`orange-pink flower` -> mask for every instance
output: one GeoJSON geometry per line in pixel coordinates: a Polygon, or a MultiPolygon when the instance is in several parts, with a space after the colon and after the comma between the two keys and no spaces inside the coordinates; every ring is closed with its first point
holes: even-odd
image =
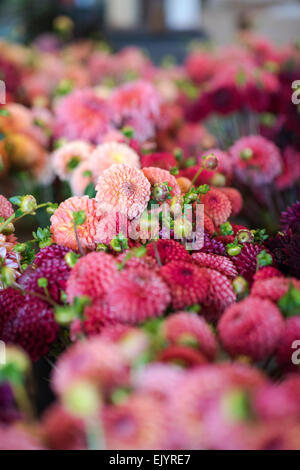
{"type": "Polygon", "coordinates": [[[77,226],[77,230],[80,244],[85,251],[92,250],[96,247],[95,237],[97,224],[99,219],[96,214],[96,203],[95,199],[91,199],[87,196],[78,197],[74,196],[62,202],[51,217],[51,229],[53,241],[59,245],[65,246],[73,250],[78,250],[78,244],[76,238],[74,227],[74,219],[73,212],[84,211],[86,216],[84,223],[77,226]]]}

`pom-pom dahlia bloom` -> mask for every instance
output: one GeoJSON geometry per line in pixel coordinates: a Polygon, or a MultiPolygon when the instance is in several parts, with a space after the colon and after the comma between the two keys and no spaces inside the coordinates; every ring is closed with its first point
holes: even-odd
{"type": "Polygon", "coordinates": [[[94,150],[91,156],[91,166],[94,177],[96,180],[102,174],[104,170],[108,169],[111,165],[116,164],[126,164],[131,167],[140,168],[139,158],[138,154],[132,149],[124,143],[112,142],[108,142],[97,146],[94,150]]]}
{"type": "Polygon", "coordinates": [[[129,267],[122,270],[115,276],[108,293],[108,299],[112,318],[122,323],[136,324],[142,322],[151,317],[161,316],[164,312],[169,304],[171,299],[168,287],[158,273],[146,267],[141,266],[133,268],[129,267]]]}
{"type": "Polygon", "coordinates": [[[92,299],[95,300],[103,298],[110,286],[113,278],[117,270],[114,259],[111,255],[101,252],[93,252],[81,258],[80,258],[72,270],[68,279],[66,290],[69,302],[73,302],[76,296],[88,296],[92,299]]]}
{"type": "Polygon", "coordinates": [[[221,341],[226,351],[234,357],[241,355],[249,356],[254,360],[261,360],[267,357],[275,351],[279,344],[281,336],[284,330],[284,321],[277,306],[268,300],[250,296],[242,301],[229,307],[222,316],[218,325],[218,329],[221,341]]]}
{"type": "Polygon", "coordinates": [[[82,161],[88,160],[92,152],[92,146],[88,143],[84,141],[80,140],[76,140],[68,143],[57,149],[52,155],[52,166],[56,174],[63,180],[69,179],[69,177],[82,161]]]}
{"type": "Polygon", "coordinates": [[[185,307],[202,302],[206,297],[208,282],[207,278],[199,267],[188,262],[184,261],[173,261],[161,267],[160,273],[170,288],[173,308],[177,310],[183,309],[185,307]]]}
{"type": "Polygon", "coordinates": [[[78,196],[83,196],[88,185],[94,181],[91,165],[90,161],[86,160],[82,161],[72,173],[70,180],[70,184],[73,195],[78,196]]]}
{"type": "Polygon", "coordinates": [[[202,275],[206,277],[208,282],[208,287],[206,292],[206,296],[201,306],[201,311],[209,321],[214,321],[219,318],[223,311],[229,306],[236,301],[236,295],[234,291],[231,283],[227,276],[213,269],[205,268],[201,268],[202,275]]]}
{"type": "Polygon", "coordinates": [[[235,172],[239,180],[243,183],[258,186],[271,183],[281,172],[281,157],[278,149],[275,144],[261,136],[251,136],[247,137],[244,137],[239,140],[232,146],[230,151],[235,165],[235,172]]]}
{"type": "Polygon", "coordinates": [[[76,226],[80,244],[84,250],[93,250],[96,246],[95,238],[98,220],[99,220],[96,214],[96,203],[95,199],[91,199],[87,196],[78,197],[74,196],[62,202],[51,217],[51,231],[53,240],[56,244],[64,246],[73,250],[77,250],[79,249],[76,237],[73,212],[84,211],[85,213],[85,221],[80,225],[76,226]]]}
{"type": "Polygon", "coordinates": [[[96,191],[96,200],[98,204],[98,213],[114,210],[127,215],[130,220],[141,215],[146,207],[150,197],[150,183],[141,171],[126,164],[114,164],[102,173],[97,182],[96,191]]]}
{"type": "Polygon", "coordinates": [[[196,264],[201,267],[205,267],[213,269],[231,278],[235,278],[238,274],[234,264],[231,260],[226,257],[202,252],[194,253],[193,252],[192,257],[196,264]]]}
{"type": "Polygon", "coordinates": [[[170,194],[171,198],[177,195],[180,195],[181,191],[176,179],[169,171],[154,167],[147,167],[142,169],[144,175],[148,180],[153,187],[156,184],[168,183],[167,184],[170,188],[171,186],[170,194]]]}
{"type": "Polygon", "coordinates": [[[190,256],[186,250],[183,245],[176,241],[171,239],[170,240],[164,239],[160,239],[156,241],[148,244],[146,248],[147,250],[147,254],[155,259],[156,259],[156,253],[155,246],[157,249],[158,255],[160,261],[163,265],[173,261],[190,261],[190,256]]]}
{"type": "Polygon", "coordinates": [[[212,219],[216,226],[225,223],[231,214],[232,209],[230,201],[226,195],[216,189],[210,189],[206,194],[201,197],[201,203],[204,204],[204,210],[206,214],[212,219]]]}

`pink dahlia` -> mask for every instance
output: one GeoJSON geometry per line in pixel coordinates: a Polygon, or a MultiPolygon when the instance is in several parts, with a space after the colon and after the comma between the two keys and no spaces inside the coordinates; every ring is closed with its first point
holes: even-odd
{"type": "Polygon", "coordinates": [[[80,341],[69,347],[60,357],[53,372],[52,381],[54,391],[60,395],[67,391],[72,384],[82,380],[92,381],[97,385],[107,387],[105,386],[119,385],[123,384],[127,377],[126,363],[123,358],[120,350],[118,346],[107,341],[102,340],[98,335],[86,341],[80,341]]]}
{"type": "Polygon", "coordinates": [[[168,421],[165,409],[161,402],[151,395],[133,394],[125,403],[121,403],[117,405],[105,407],[103,413],[103,423],[108,449],[114,449],[125,450],[136,449],[140,450],[169,448],[169,441],[170,437],[168,421]]]}
{"type": "Polygon", "coordinates": [[[236,301],[236,295],[234,291],[231,283],[227,276],[213,269],[205,268],[201,268],[202,275],[206,277],[208,282],[208,287],[206,293],[206,297],[201,305],[202,309],[201,311],[206,317],[210,321],[214,321],[220,317],[220,316],[226,308],[236,301]]]}
{"type": "Polygon", "coordinates": [[[149,393],[166,402],[172,395],[181,381],[184,379],[184,373],[183,369],[179,368],[175,365],[159,363],[151,363],[142,368],[139,368],[134,375],[134,384],[138,391],[144,393],[149,393]]]}
{"type": "Polygon", "coordinates": [[[69,140],[81,139],[95,143],[99,143],[104,135],[111,129],[111,107],[107,101],[99,96],[91,89],[80,89],[72,92],[57,103],[55,110],[55,133],[56,137],[65,137],[69,140]]]}
{"type": "Polygon", "coordinates": [[[146,207],[150,197],[150,183],[141,171],[126,164],[114,164],[102,173],[98,180],[96,188],[97,193],[96,198],[98,205],[98,211],[108,212],[112,210],[118,211],[127,215],[130,220],[141,215],[146,207]]]}
{"type": "Polygon", "coordinates": [[[232,261],[226,257],[207,253],[199,252],[194,254],[193,252],[192,257],[196,264],[201,267],[205,267],[213,269],[231,278],[235,278],[238,274],[238,273],[232,261]]]}
{"type": "Polygon", "coordinates": [[[149,82],[140,80],[135,82],[126,83],[115,90],[112,95],[110,101],[113,110],[115,121],[120,124],[129,119],[147,118],[151,121],[154,121],[158,119],[160,112],[160,97],[155,87],[149,82]]]}
{"type": "Polygon", "coordinates": [[[265,298],[270,300],[276,302],[283,296],[287,293],[291,285],[295,288],[300,290],[300,280],[292,278],[286,278],[282,276],[276,276],[271,278],[258,280],[254,282],[251,291],[251,295],[258,297],[265,298]]]}
{"type": "Polygon", "coordinates": [[[56,175],[58,175],[60,179],[65,180],[69,178],[82,161],[88,160],[92,152],[92,146],[88,143],[84,141],[80,140],[76,140],[71,142],[67,143],[53,152],[52,157],[52,166],[56,175]]]}
{"type": "Polygon", "coordinates": [[[229,200],[231,204],[232,210],[231,216],[234,216],[238,214],[241,210],[243,206],[243,201],[241,193],[237,189],[229,187],[218,187],[218,190],[225,194],[229,200]]]}
{"type": "Polygon", "coordinates": [[[281,156],[277,147],[270,141],[261,136],[250,136],[248,137],[244,137],[239,140],[232,146],[230,151],[235,165],[235,173],[240,181],[246,184],[250,184],[257,186],[270,183],[280,174],[282,166],[281,160],[281,156]]]}
{"type": "Polygon", "coordinates": [[[84,250],[93,250],[96,246],[95,238],[98,220],[96,213],[96,199],[91,199],[87,196],[82,196],[80,197],[74,196],[62,202],[51,217],[51,229],[53,241],[58,244],[69,248],[72,250],[79,250],[74,227],[74,219],[73,212],[84,211],[86,216],[85,220],[81,225],[77,225],[77,231],[80,244],[84,250]]]}
{"type": "Polygon", "coordinates": [[[190,256],[183,245],[176,241],[171,239],[170,240],[164,239],[160,239],[155,242],[148,244],[146,248],[147,250],[147,254],[156,260],[156,253],[155,246],[157,249],[159,259],[162,264],[166,264],[172,261],[190,261],[190,256]]]}
{"type": "Polygon", "coordinates": [[[30,355],[32,362],[47,354],[56,337],[58,330],[58,326],[54,319],[53,311],[48,304],[32,296],[22,296],[24,302],[16,301],[15,295],[11,295],[12,306],[16,307],[3,324],[1,332],[1,339],[8,344],[15,344],[20,346],[30,355]]]}
{"type": "Polygon", "coordinates": [[[172,198],[173,197],[177,195],[180,195],[181,191],[176,179],[169,171],[154,167],[147,167],[142,169],[144,175],[148,180],[152,187],[156,184],[168,183],[166,184],[171,188],[170,194],[172,198]]]}
{"type": "Polygon", "coordinates": [[[73,195],[78,196],[83,196],[88,185],[94,181],[91,165],[90,161],[82,161],[78,166],[72,173],[70,180],[70,184],[73,195]]]}
{"type": "Polygon", "coordinates": [[[226,195],[216,189],[210,189],[210,191],[202,196],[201,203],[204,204],[204,210],[207,215],[211,218],[216,226],[225,223],[231,214],[232,209],[230,201],[226,195]]]}
{"type": "Polygon", "coordinates": [[[171,344],[186,345],[196,345],[202,353],[206,356],[208,360],[213,361],[217,352],[217,343],[212,330],[203,318],[193,313],[183,312],[178,312],[168,317],[163,324],[163,332],[164,336],[171,344]]]}
{"type": "Polygon", "coordinates": [[[5,219],[9,218],[14,212],[12,205],[4,196],[0,194],[0,217],[2,217],[5,219]]]}
{"type": "Polygon", "coordinates": [[[122,323],[128,323],[133,324],[140,323],[151,317],[161,316],[164,312],[169,304],[171,299],[169,290],[167,286],[160,276],[154,270],[141,266],[137,268],[129,268],[122,270],[114,277],[114,281],[109,290],[109,305],[113,318],[122,323]]]}
{"type": "Polygon", "coordinates": [[[202,302],[206,297],[208,286],[208,282],[207,278],[199,267],[188,262],[184,261],[173,261],[161,267],[160,271],[163,278],[170,287],[173,309],[178,310],[182,309],[185,307],[202,302]]]}
{"type": "Polygon", "coordinates": [[[68,301],[72,303],[77,296],[88,296],[93,300],[97,300],[103,298],[110,286],[113,278],[117,270],[114,259],[111,255],[101,252],[93,252],[81,258],[80,258],[72,270],[68,279],[66,290],[68,298],[68,301]]]}
{"type": "Polygon", "coordinates": [[[268,300],[252,296],[236,304],[229,307],[222,316],[218,325],[218,329],[221,341],[226,351],[232,356],[237,356],[242,355],[249,356],[254,360],[261,360],[269,356],[275,351],[279,344],[281,336],[284,330],[284,321],[278,308],[273,303],[268,300]]]}
{"type": "Polygon", "coordinates": [[[26,450],[44,450],[43,446],[29,433],[24,430],[13,425],[8,426],[4,426],[0,425],[0,446],[1,450],[15,451],[26,450]]]}
{"type": "Polygon", "coordinates": [[[139,155],[132,149],[124,143],[112,142],[108,142],[97,146],[94,150],[91,156],[91,165],[93,174],[96,181],[100,175],[113,164],[126,164],[131,167],[140,168],[139,155]]]}
{"type": "Polygon", "coordinates": [[[245,243],[243,246],[239,255],[232,256],[231,258],[234,263],[239,274],[245,278],[248,282],[252,282],[253,277],[256,272],[257,268],[257,255],[266,248],[262,245],[251,243],[245,243]]]}

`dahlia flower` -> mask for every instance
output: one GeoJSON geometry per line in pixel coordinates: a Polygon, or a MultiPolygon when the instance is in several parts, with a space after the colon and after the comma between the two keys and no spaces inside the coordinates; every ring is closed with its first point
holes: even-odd
{"type": "Polygon", "coordinates": [[[216,226],[218,226],[226,222],[230,215],[231,215],[232,209],[230,201],[228,197],[217,189],[211,189],[207,193],[203,195],[201,199],[201,203],[204,204],[204,210],[206,214],[212,219],[216,226]]]}
{"type": "Polygon", "coordinates": [[[208,281],[206,276],[205,276],[200,268],[186,261],[173,261],[161,267],[160,272],[163,278],[170,288],[173,308],[179,310],[191,305],[203,302],[206,297],[208,286],[208,281]]]}
{"type": "Polygon", "coordinates": [[[57,138],[64,137],[70,140],[82,139],[94,143],[100,143],[103,136],[111,129],[111,107],[105,99],[98,97],[96,93],[91,89],[75,90],[58,102],[55,108],[55,134],[57,138]]]}
{"type": "Polygon", "coordinates": [[[78,166],[72,173],[70,180],[70,184],[73,195],[78,196],[83,196],[87,187],[90,183],[94,181],[91,164],[90,161],[82,161],[78,166]]]}
{"type": "Polygon", "coordinates": [[[155,246],[157,250],[160,260],[162,264],[166,264],[172,261],[190,261],[190,256],[186,250],[183,245],[176,241],[171,239],[170,240],[164,239],[160,239],[155,242],[148,244],[146,248],[147,250],[147,254],[156,260],[156,253],[155,246]]]}
{"type": "Polygon", "coordinates": [[[94,249],[96,245],[95,239],[98,220],[96,213],[96,203],[95,199],[91,199],[87,196],[78,197],[74,196],[62,202],[51,217],[51,231],[53,241],[58,244],[69,248],[72,250],[77,250],[79,249],[75,233],[73,212],[84,211],[86,217],[84,222],[76,227],[80,244],[85,251],[94,249]]]}
{"type": "Polygon", "coordinates": [[[252,185],[257,186],[270,183],[280,174],[282,166],[281,160],[281,156],[277,147],[270,141],[261,136],[250,136],[248,137],[244,137],[239,140],[231,147],[230,151],[235,167],[234,167],[236,175],[241,182],[252,185]]]}
{"type": "Polygon", "coordinates": [[[224,313],[219,322],[218,329],[221,341],[226,351],[232,356],[246,355],[250,357],[254,360],[260,360],[264,359],[274,352],[280,343],[281,336],[284,330],[284,321],[277,306],[268,300],[250,296],[242,301],[229,307],[224,313]]]}
{"type": "Polygon", "coordinates": [[[169,290],[167,285],[157,273],[146,267],[140,266],[141,267],[131,268],[129,267],[122,270],[114,277],[114,281],[111,286],[108,293],[109,297],[108,299],[111,312],[112,318],[122,323],[128,323],[133,324],[140,323],[151,317],[161,316],[164,312],[169,304],[171,299],[169,290]]]}
{"type": "Polygon", "coordinates": [[[112,142],[108,142],[97,146],[94,150],[91,156],[91,166],[94,177],[96,180],[102,174],[104,170],[108,169],[111,165],[116,164],[126,164],[131,167],[139,168],[140,164],[138,154],[132,149],[124,143],[112,142]]]}
{"type": "Polygon", "coordinates": [[[238,274],[234,264],[231,260],[224,256],[220,256],[218,255],[201,252],[197,253],[192,253],[192,257],[196,264],[202,267],[206,267],[218,271],[223,274],[231,278],[235,278],[238,274]]]}
{"type": "Polygon", "coordinates": [[[150,197],[150,183],[141,171],[137,168],[133,168],[126,164],[114,164],[102,173],[98,180],[96,188],[96,199],[98,206],[98,211],[108,212],[113,209],[127,215],[130,220],[141,215],[146,207],[150,197]]]}
{"type": "Polygon", "coordinates": [[[4,196],[0,194],[0,217],[2,217],[5,219],[9,218],[14,212],[13,209],[12,205],[4,196]]]}
{"type": "Polygon", "coordinates": [[[176,180],[176,179],[169,171],[154,167],[147,167],[142,169],[144,175],[148,180],[150,183],[152,187],[156,184],[168,183],[167,184],[170,188],[171,186],[170,195],[172,197],[173,197],[180,194],[181,193],[180,188],[176,180]]]}
{"type": "Polygon", "coordinates": [[[110,286],[113,278],[117,270],[114,260],[112,256],[102,252],[92,252],[85,256],[80,258],[72,270],[68,279],[67,282],[66,292],[68,297],[68,301],[72,303],[76,296],[88,296],[93,300],[97,300],[103,298],[110,286]]]}

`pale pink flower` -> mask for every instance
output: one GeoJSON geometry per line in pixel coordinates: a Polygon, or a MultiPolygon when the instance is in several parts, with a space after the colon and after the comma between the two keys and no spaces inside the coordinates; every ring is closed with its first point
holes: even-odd
{"type": "Polygon", "coordinates": [[[72,173],[74,169],[78,167],[79,163],[85,160],[88,160],[92,151],[92,147],[89,143],[79,140],[67,143],[52,153],[52,162],[53,168],[55,172],[62,180],[66,180],[72,173]]]}
{"type": "Polygon", "coordinates": [[[72,190],[73,195],[78,196],[82,196],[89,183],[93,182],[93,176],[90,161],[86,160],[80,162],[78,166],[72,173],[70,181],[70,185],[72,190]]]}
{"type": "Polygon", "coordinates": [[[132,149],[124,143],[112,142],[107,142],[96,147],[92,153],[91,158],[91,165],[94,177],[94,178],[98,178],[103,172],[113,164],[118,164],[125,163],[129,166],[139,168],[139,157],[137,153],[132,149]]]}

